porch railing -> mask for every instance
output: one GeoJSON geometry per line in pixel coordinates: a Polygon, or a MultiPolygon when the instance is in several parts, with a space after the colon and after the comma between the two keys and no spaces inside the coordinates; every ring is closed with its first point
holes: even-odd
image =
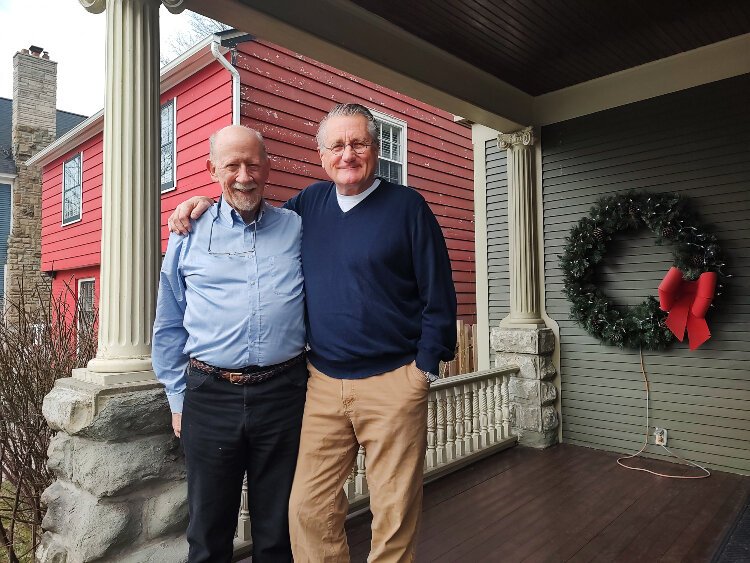
{"type": "MultiPolygon", "coordinates": [[[[429,482],[463,467],[481,458],[514,445],[517,439],[510,434],[509,385],[510,375],[519,371],[515,365],[445,378],[431,384],[428,399],[427,426],[427,446],[424,465],[424,482],[429,482]]],[[[366,452],[360,447],[354,466],[344,485],[344,490],[350,504],[350,512],[363,508],[369,504],[369,493],[366,468],[366,452]]],[[[250,540],[250,525],[246,482],[243,488],[236,542],[236,549],[246,545],[250,540]]]]}

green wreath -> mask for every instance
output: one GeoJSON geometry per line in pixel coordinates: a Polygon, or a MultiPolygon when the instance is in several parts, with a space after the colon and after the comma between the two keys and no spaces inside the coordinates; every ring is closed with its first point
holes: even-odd
{"type": "Polygon", "coordinates": [[[653,295],[635,307],[622,307],[613,302],[597,287],[595,271],[606,255],[607,244],[616,234],[646,228],[655,233],[657,244],[672,243],[674,265],[680,269],[686,279],[695,280],[701,273],[712,271],[723,277],[721,253],[716,237],[704,231],[687,199],[675,193],[652,194],[639,192],[631,192],[601,199],[570,231],[563,254],[558,258],[564,277],[564,292],[571,302],[571,317],[591,335],[608,345],[651,350],[666,349],[676,338],[665,325],[666,313],[660,309],[658,300],[653,295]]]}

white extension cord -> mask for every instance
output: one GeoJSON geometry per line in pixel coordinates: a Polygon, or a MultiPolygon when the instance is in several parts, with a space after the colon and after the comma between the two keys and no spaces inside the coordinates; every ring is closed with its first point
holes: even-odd
{"type": "Polygon", "coordinates": [[[662,477],[677,479],[702,479],[710,476],[711,474],[706,468],[694,462],[684,459],[670,451],[663,443],[661,447],[671,456],[689,465],[702,470],[705,474],[692,476],[664,474],[648,469],[629,466],[624,464],[623,460],[639,457],[648,445],[648,439],[650,434],[649,419],[649,394],[650,390],[647,376],[644,365],[642,350],[639,350],[642,375],[643,375],[646,395],[646,426],[644,443],[637,453],[630,455],[621,457],[617,459],[617,464],[626,469],[645,472],[662,477]]]}

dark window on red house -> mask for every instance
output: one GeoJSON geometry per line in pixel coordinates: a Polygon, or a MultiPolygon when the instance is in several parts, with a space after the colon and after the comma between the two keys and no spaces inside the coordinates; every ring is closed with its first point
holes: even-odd
{"type": "Polygon", "coordinates": [[[82,153],[79,153],[65,162],[63,166],[63,183],[62,206],[62,225],[64,226],[81,220],[82,214],[82,153]]]}
{"type": "Polygon", "coordinates": [[[161,106],[161,193],[174,189],[176,181],[175,172],[175,99],[173,99],[161,106]]]}

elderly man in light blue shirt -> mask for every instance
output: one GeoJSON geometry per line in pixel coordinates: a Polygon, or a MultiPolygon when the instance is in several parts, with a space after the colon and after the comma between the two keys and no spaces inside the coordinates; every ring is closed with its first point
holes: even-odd
{"type": "Polygon", "coordinates": [[[305,343],[303,281],[301,267],[301,218],[293,212],[264,203],[263,192],[271,167],[260,133],[242,126],[229,126],[212,135],[207,166],[210,176],[222,186],[222,198],[196,222],[189,237],[171,235],[161,271],[153,343],[153,363],[158,379],[164,384],[171,409],[175,434],[182,439],[186,457],[190,521],[187,534],[190,563],[230,561],[243,477],[247,471],[255,563],[292,561],[288,534],[287,505],[295,467],[308,373],[303,354],[305,343]]]}

